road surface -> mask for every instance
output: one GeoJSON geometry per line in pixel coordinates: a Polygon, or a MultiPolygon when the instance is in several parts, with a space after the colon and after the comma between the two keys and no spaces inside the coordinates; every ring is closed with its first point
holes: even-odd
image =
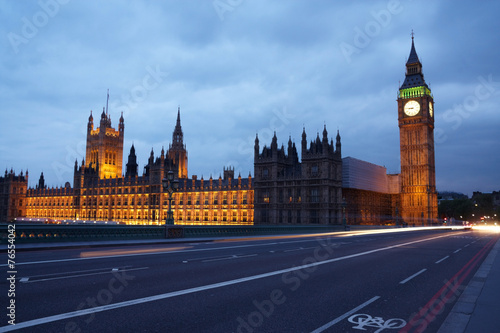
{"type": "MultiPolygon", "coordinates": [[[[439,231],[336,233],[319,235],[272,236],[172,244],[125,246],[18,252],[16,260],[15,327],[7,324],[8,317],[3,315],[0,331],[16,330],[22,332],[336,332],[436,332],[456,300],[498,238],[498,234],[474,231],[439,231]]],[[[6,294],[10,284],[4,279],[0,285],[2,295],[6,294]]],[[[2,269],[6,271],[6,254],[2,253],[2,269]]],[[[2,305],[3,310],[8,305],[5,300],[2,305]]]]}

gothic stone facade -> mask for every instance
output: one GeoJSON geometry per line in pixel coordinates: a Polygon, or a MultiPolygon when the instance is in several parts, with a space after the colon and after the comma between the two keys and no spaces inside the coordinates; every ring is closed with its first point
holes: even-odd
{"type": "Polygon", "coordinates": [[[62,188],[46,188],[42,173],[37,187],[26,190],[27,181],[24,181],[26,201],[20,204],[26,211],[16,212],[14,217],[23,216],[40,219],[47,218],[54,220],[87,220],[116,221],[128,224],[163,224],[168,210],[168,194],[163,191],[162,181],[171,169],[179,180],[179,191],[173,194],[172,207],[176,224],[190,225],[202,224],[240,225],[252,225],[254,220],[253,209],[253,190],[252,177],[244,178],[234,176],[234,169],[224,169],[224,178],[203,180],[193,176],[190,180],[187,176],[187,153],[180,121],[180,109],[178,109],[176,124],[168,151],[161,150],[160,156],[155,157],[152,150],[143,174],[139,176],[135,146],[131,147],[125,175],[121,175],[124,126],[123,114],[120,119],[118,132],[112,128],[110,116],[103,110],[99,129],[93,129],[93,118],[91,113],[88,124],[86,162],[75,162],[73,188],[68,184],[62,188]]]}
{"type": "MultiPolygon", "coordinates": [[[[251,224],[255,223],[272,224],[286,223],[319,224],[342,224],[343,195],[342,188],[340,136],[329,142],[326,127],[321,140],[319,135],[308,147],[305,130],[302,135],[301,163],[294,143],[289,139],[287,150],[278,147],[276,135],[272,139],[271,146],[260,150],[258,137],[255,141],[254,164],[254,179],[227,175],[223,178],[205,180],[187,176],[187,153],[180,124],[180,109],[169,150],[156,158],[152,152],[142,176],[138,176],[135,149],[131,148],[125,175],[121,176],[123,151],[124,119],[120,118],[118,130],[113,129],[106,107],[101,116],[100,127],[94,130],[92,113],[88,122],[86,163],[75,164],[74,187],[48,188],[44,185],[26,191],[28,176],[9,174],[0,179],[0,211],[2,219],[9,219],[16,216],[49,217],[56,219],[93,219],[122,221],[128,223],[161,223],[166,213],[167,201],[160,181],[170,169],[180,178],[180,191],[174,195],[174,217],[180,224],[251,224]]],[[[406,64],[406,75],[398,96],[398,119],[400,131],[400,151],[401,155],[400,194],[394,195],[361,192],[355,189],[345,189],[347,224],[352,215],[358,223],[385,223],[390,215],[407,223],[428,224],[437,218],[437,203],[434,149],[434,102],[430,89],[424,80],[421,63],[417,55],[412,38],[410,55],[406,64]]]]}
{"type": "Polygon", "coordinates": [[[264,224],[340,224],[342,220],[341,206],[342,202],[342,166],[340,136],[337,132],[336,144],[328,141],[328,134],[325,126],[322,140],[318,135],[308,148],[305,128],[302,134],[302,162],[299,162],[296,146],[289,138],[287,152],[284,147],[278,148],[276,133],[272,139],[270,147],[264,146],[261,153],[257,136],[254,148],[254,175],[255,221],[264,224]]]}
{"type": "Polygon", "coordinates": [[[0,178],[0,222],[10,221],[15,218],[21,216],[25,216],[26,212],[26,196],[28,176],[28,170],[24,176],[23,171],[17,176],[11,168],[10,172],[5,171],[5,175],[0,178]]]}
{"type": "Polygon", "coordinates": [[[401,214],[404,222],[414,224],[427,224],[435,222],[438,216],[435,171],[434,138],[434,103],[431,91],[424,79],[422,71],[422,65],[416,53],[412,36],[412,44],[410,54],[406,64],[406,70],[405,79],[399,90],[398,99],[398,119],[400,131],[401,185],[401,214]]]}

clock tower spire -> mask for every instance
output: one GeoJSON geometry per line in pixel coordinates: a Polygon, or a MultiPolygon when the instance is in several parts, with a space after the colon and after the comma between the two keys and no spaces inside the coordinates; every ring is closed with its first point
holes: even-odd
{"type": "Polygon", "coordinates": [[[414,37],[412,31],[412,43],[409,57],[406,63],[406,69],[405,80],[399,89],[398,98],[398,119],[400,131],[401,183],[401,214],[404,221],[411,224],[424,225],[432,223],[437,217],[437,198],[435,178],[434,133],[434,103],[431,91],[425,81],[422,71],[422,65],[417,54],[414,43],[414,37]]]}

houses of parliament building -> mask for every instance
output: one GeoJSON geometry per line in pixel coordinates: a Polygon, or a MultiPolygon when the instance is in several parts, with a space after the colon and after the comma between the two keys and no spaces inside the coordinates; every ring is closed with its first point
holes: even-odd
{"type": "Polygon", "coordinates": [[[18,218],[55,220],[115,221],[130,224],[164,224],[168,208],[168,194],[161,184],[169,171],[173,171],[180,187],[173,195],[172,205],[173,217],[176,224],[195,225],[311,224],[385,224],[400,220],[405,223],[428,224],[437,219],[437,197],[435,183],[434,140],[434,102],[430,89],[424,80],[421,63],[416,53],[412,36],[411,50],[406,66],[405,80],[398,91],[398,122],[400,130],[401,173],[389,175],[385,168],[350,157],[342,158],[340,132],[336,133],[335,141],[329,137],[326,125],[321,135],[308,142],[305,129],[303,130],[299,156],[295,143],[289,138],[287,148],[278,146],[278,139],[275,133],[270,144],[262,146],[257,135],[254,147],[254,176],[235,177],[234,168],[224,167],[222,176],[206,179],[188,175],[188,156],[182,130],[180,107],[168,150],[156,154],[152,151],[143,172],[139,174],[135,146],[131,146],[125,166],[122,159],[125,127],[123,113],[119,119],[118,128],[113,128],[107,106],[103,109],[97,128],[91,111],[87,122],[86,158],[74,163],[73,187],[69,182],[62,188],[48,188],[42,172],[35,188],[28,188],[28,172],[17,174],[12,170],[0,178],[0,221],[9,221],[18,218]]]}

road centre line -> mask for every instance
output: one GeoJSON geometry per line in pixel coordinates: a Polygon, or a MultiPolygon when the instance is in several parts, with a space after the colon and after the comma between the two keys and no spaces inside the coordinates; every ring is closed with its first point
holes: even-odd
{"type": "Polygon", "coordinates": [[[250,255],[244,255],[240,256],[234,255],[230,257],[219,258],[215,259],[210,259],[204,260],[201,262],[209,262],[225,260],[229,260],[242,258],[251,257],[257,256],[259,254],[252,254],[250,255]]]}
{"type": "Polygon", "coordinates": [[[81,273],[99,272],[109,271],[115,269],[126,269],[131,267],[133,266],[124,266],[120,268],[113,267],[109,268],[103,268],[84,270],[68,271],[66,272],[54,273],[39,275],[34,275],[28,277],[32,278],[41,277],[46,277],[60,275],[68,274],[81,273]]]}
{"type": "Polygon", "coordinates": [[[404,284],[412,279],[426,271],[428,269],[422,269],[422,270],[401,281],[400,284],[404,284]]]}
{"type": "MultiPolygon", "coordinates": [[[[75,261],[79,260],[102,259],[112,258],[129,257],[147,255],[168,254],[172,253],[195,252],[222,250],[234,249],[250,247],[263,246],[277,245],[293,243],[306,242],[316,242],[324,239],[328,239],[331,237],[318,238],[312,239],[308,239],[297,241],[281,242],[277,242],[261,244],[254,244],[242,245],[223,247],[218,247],[203,249],[197,249],[185,250],[187,249],[172,251],[165,251],[142,253],[134,253],[118,255],[111,256],[91,257],[76,258],[58,259],[38,261],[19,262],[15,265],[28,265],[45,264],[58,262],[75,261]]],[[[332,242],[332,244],[347,244],[349,243],[338,241],[340,242],[332,242]]],[[[8,265],[6,264],[0,264],[0,267],[8,265]]]]}
{"type": "MultiPolygon", "coordinates": [[[[184,262],[188,262],[201,261],[215,259],[227,258],[228,257],[227,253],[226,255],[216,256],[205,257],[199,258],[190,258],[186,260],[182,261],[184,262]]],[[[231,255],[234,256],[238,256],[236,253],[235,255],[231,255]]],[[[230,254],[229,256],[231,256],[230,254]]]]}
{"type": "MultiPolygon", "coordinates": [[[[286,244],[290,243],[305,242],[316,242],[319,240],[327,239],[330,237],[326,237],[322,238],[310,239],[298,241],[277,242],[260,244],[253,244],[243,245],[224,247],[210,248],[198,249],[184,250],[168,251],[164,251],[144,253],[139,253],[127,254],[111,256],[89,257],[71,258],[28,262],[22,262],[16,263],[16,265],[41,264],[61,262],[74,261],[83,260],[100,259],[113,258],[126,257],[146,255],[154,255],[169,254],[178,253],[197,252],[219,250],[223,250],[239,248],[243,248],[261,246],[266,246],[286,244]]],[[[8,265],[6,264],[0,264],[0,267],[8,265]]],[[[338,242],[333,242],[331,243],[335,244],[338,242]]],[[[339,242],[340,245],[343,242],[339,242]]]]}
{"type": "Polygon", "coordinates": [[[317,247],[311,247],[305,248],[301,247],[296,249],[285,250],[282,252],[290,252],[304,250],[313,249],[317,247]]]}
{"type": "MultiPolygon", "coordinates": [[[[97,272],[84,274],[72,275],[57,277],[49,278],[34,280],[29,280],[29,276],[26,280],[21,279],[20,282],[27,283],[45,282],[46,281],[65,279],[72,278],[87,276],[96,275],[109,274],[113,272],[117,272],[119,271],[113,269],[113,270],[106,271],[102,272],[97,272]]],[[[131,271],[148,269],[150,267],[142,267],[140,268],[133,268],[120,270],[120,272],[131,271]]]]}
{"type": "Polygon", "coordinates": [[[334,325],[343,320],[352,314],[358,311],[377,300],[381,297],[380,296],[376,296],[371,299],[367,301],[355,308],[354,308],[326,324],[320,327],[313,331],[311,332],[314,333],[320,333],[334,325]]]}
{"type": "Polygon", "coordinates": [[[214,289],[246,282],[274,276],[294,271],[327,264],[353,258],[371,254],[415,244],[451,236],[452,235],[443,235],[434,237],[422,239],[367,251],[311,263],[303,265],[255,275],[221,282],[162,294],[126,301],[75,311],[65,313],[16,323],[16,325],[11,325],[0,327],[0,331],[5,332],[66,319],[83,316],[90,314],[151,302],[203,291],[214,289]]]}
{"type": "Polygon", "coordinates": [[[435,262],[435,264],[438,264],[445,260],[449,258],[449,254],[448,256],[446,256],[435,262]]]}
{"type": "Polygon", "coordinates": [[[452,253],[457,253],[463,249],[460,249],[462,248],[458,249],[452,253]]]}

